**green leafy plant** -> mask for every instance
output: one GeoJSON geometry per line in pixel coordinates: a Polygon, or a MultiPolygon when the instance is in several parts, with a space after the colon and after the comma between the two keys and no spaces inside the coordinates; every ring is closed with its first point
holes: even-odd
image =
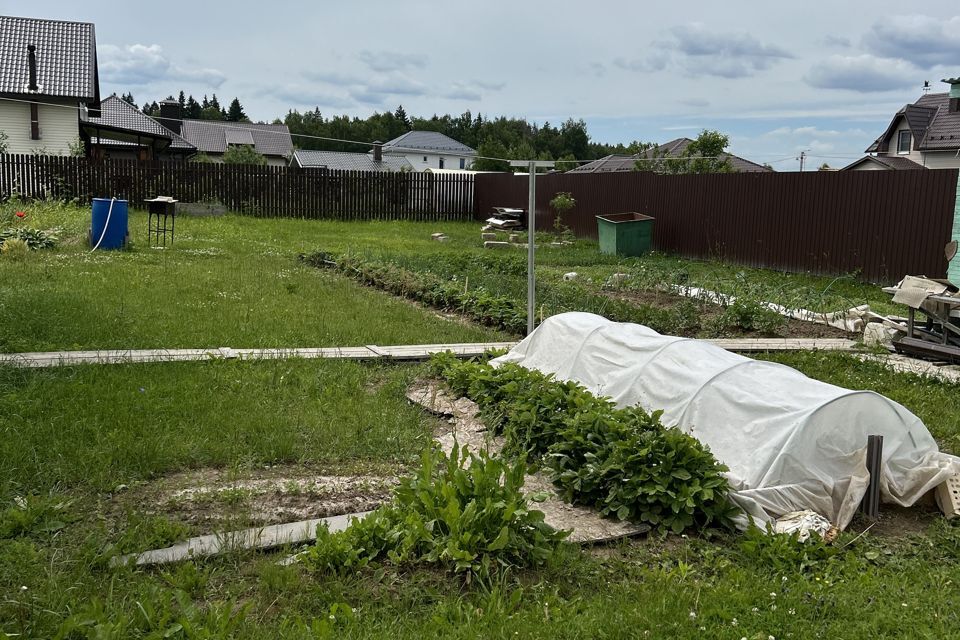
{"type": "Polygon", "coordinates": [[[59,229],[53,229],[43,230],[31,228],[8,228],[0,231],[0,247],[4,246],[9,240],[18,240],[22,241],[26,244],[28,249],[33,250],[53,248],[59,242],[59,229]]]}
{"type": "Polygon", "coordinates": [[[705,445],[676,429],[662,426],[659,412],[650,414],[637,407],[618,409],[608,399],[595,396],[580,385],[508,363],[497,367],[481,362],[460,362],[445,355],[434,358],[432,371],[444,378],[455,394],[466,395],[479,404],[489,425],[506,437],[505,452],[540,458],[570,501],[597,507],[603,514],[679,532],[690,526],[703,527],[713,523],[727,524],[736,511],[727,499],[728,483],[722,474],[727,469],[716,460],[705,445]]]}
{"type": "Polygon", "coordinates": [[[0,129],[0,154],[6,153],[8,148],[8,143],[9,139],[8,134],[4,131],[0,129]]]}
{"type": "Polygon", "coordinates": [[[438,449],[424,451],[421,467],[415,475],[402,480],[391,503],[379,509],[340,532],[332,533],[323,527],[318,529],[317,543],[308,554],[306,563],[317,570],[339,573],[350,572],[377,562],[436,564],[458,573],[484,577],[506,568],[539,566],[547,560],[567,533],[556,531],[543,522],[543,513],[531,509],[521,491],[526,466],[522,458],[512,465],[483,453],[475,454],[455,446],[449,457],[438,449]]]}
{"type": "Polygon", "coordinates": [[[18,537],[59,531],[65,527],[70,518],[69,509],[73,501],[63,499],[55,494],[45,496],[19,496],[14,499],[12,505],[0,512],[0,540],[18,537]]]}
{"type": "Polygon", "coordinates": [[[253,145],[240,145],[230,145],[223,155],[222,158],[224,164],[239,164],[258,165],[262,166],[267,164],[266,157],[257,151],[253,145]]]}
{"type": "Polygon", "coordinates": [[[576,201],[570,192],[558,192],[550,202],[550,206],[556,211],[556,216],[554,222],[554,228],[558,235],[565,240],[572,241],[575,237],[569,226],[565,225],[563,221],[563,215],[576,206],[576,201]]]}
{"type": "Polygon", "coordinates": [[[798,539],[797,534],[777,534],[753,525],[745,531],[739,543],[739,550],[744,559],[769,569],[778,574],[810,571],[839,554],[840,548],[827,544],[816,533],[803,543],[798,539]]]}

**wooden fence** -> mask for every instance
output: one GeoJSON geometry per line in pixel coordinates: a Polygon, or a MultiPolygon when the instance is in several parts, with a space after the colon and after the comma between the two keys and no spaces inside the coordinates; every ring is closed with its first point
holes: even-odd
{"type": "Polygon", "coordinates": [[[468,220],[473,218],[473,176],[453,174],[440,175],[408,172],[369,172],[184,162],[140,162],[133,160],[93,160],[82,158],[0,154],[0,199],[18,193],[29,198],[54,197],[88,201],[95,197],[116,197],[128,200],[135,207],[144,200],[158,195],[171,196],[182,202],[219,202],[230,210],[257,216],[276,217],[352,219],[468,220]]]}
{"type": "MultiPolygon", "coordinates": [[[[698,258],[719,258],[746,265],[823,274],[856,273],[867,281],[890,282],[910,273],[944,278],[948,266],[942,249],[951,238],[957,191],[958,170],[947,170],[754,173],[672,176],[635,172],[603,174],[550,174],[537,177],[537,228],[550,231],[555,215],[547,203],[559,192],[571,192],[577,204],[563,219],[579,237],[597,237],[597,214],[637,211],[654,217],[653,245],[656,250],[698,258]]],[[[478,218],[486,218],[494,205],[527,208],[528,178],[509,174],[477,174],[474,201],[478,218]]]]}

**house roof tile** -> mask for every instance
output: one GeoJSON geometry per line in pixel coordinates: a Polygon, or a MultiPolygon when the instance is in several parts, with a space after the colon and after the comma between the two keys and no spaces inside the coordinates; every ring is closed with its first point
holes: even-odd
{"type": "MultiPolygon", "coordinates": [[[[191,150],[195,147],[177,134],[163,126],[152,118],[144,114],[140,110],[114,95],[108,97],[101,102],[101,113],[99,117],[90,117],[86,122],[94,127],[98,125],[114,129],[171,141],[169,147],[173,149],[191,150]]],[[[106,131],[100,131],[98,138],[107,139],[111,138],[110,133],[106,131]]]]}
{"type": "Polygon", "coordinates": [[[930,151],[960,149],[960,112],[950,112],[949,107],[950,98],[948,93],[929,93],[921,96],[915,103],[907,105],[896,114],[887,129],[865,152],[872,153],[876,152],[883,153],[888,151],[896,125],[901,117],[905,117],[915,141],[914,149],[921,151],[930,151]]]}
{"type": "Polygon", "coordinates": [[[466,156],[477,155],[475,150],[439,132],[427,131],[410,131],[384,144],[382,149],[386,153],[392,151],[398,153],[413,153],[420,151],[442,152],[466,156]]]}
{"type": "Polygon", "coordinates": [[[382,162],[378,163],[368,154],[362,153],[340,152],[308,150],[296,150],[294,154],[296,162],[301,166],[307,168],[324,168],[340,170],[373,171],[399,171],[412,169],[411,165],[405,158],[397,156],[384,156],[382,162]]]}
{"type": "MultiPolygon", "coordinates": [[[[637,160],[644,158],[665,157],[669,158],[681,156],[687,147],[693,140],[686,138],[678,138],[631,156],[617,155],[610,155],[583,165],[569,171],[568,173],[598,173],[634,171],[637,160]]],[[[731,154],[722,154],[728,159],[735,170],[741,172],[763,172],[772,171],[772,169],[731,154]]]]}
{"type": "Polygon", "coordinates": [[[94,102],[99,100],[95,29],[92,23],[0,16],[0,94],[22,94],[42,96],[74,98],[94,102]],[[29,80],[28,45],[36,46],[37,80],[38,89],[34,92],[28,89],[29,80]]]}
{"type": "Polygon", "coordinates": [[[208,153],[225,153],[228,144],[227,135],[229,131],[232,139],[237,139],[244,131],[249,132],[256,150],[263,155],[288,157],[294,150],[288,126],[279,124],[261,124],[187,119],[182,121],[181,136],[199,150],[208,153]]]}
{"type": "Polygon", "coordinates": [[[871,161],[881,165],[888,169],[895,170],[909,170],[926,169],[923,166],[905,157],[891,156],[865,156],[842,168],[841,170],[850,170],[863,163],[871,161]]]}

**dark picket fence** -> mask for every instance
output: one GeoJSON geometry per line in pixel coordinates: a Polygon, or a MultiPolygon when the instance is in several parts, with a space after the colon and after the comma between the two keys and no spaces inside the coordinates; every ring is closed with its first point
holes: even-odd
{"type": "Polygon", "coordinates": [[[85,158],[0,154],[0,198],[16,193],[28,198],[58,197],[86,202],[95,197],[115,197],[128,200],[134,208],[142,201],[159,195],[172,197],[182,202],[219,202],[231,211],[264,217],[289,217],[311,219],[398,219],[432,221],[473,219],[473,176],[458,174],[432,174],[408,172],[369,172],[246,165],[180,162],[141,162],[133,160],[93,160],[85,158]]]}
{"type": "MultiPolygon", "coordinates": [[[[948,170],[752,173],[672,176],[641,172],[598,174],[548,174],[537,177],[537,228],[551,231],[555,216],[548,203],[559,192],[571,192],[577,204],[562,220],[580,237],[597,237],[596,214],[636,212],[654,216],[653,245],[656,250],[697,258],[718,258],[745,265],[824,274],[855,273],[869,281],[891,281],[910,273],[944,278],[948,266],[942,249],[951,239],[956,202],[958,170],[948,170]]],[[[475,184],[476,217],[487,218],[493,206],[528,208],[528,178],[509,174],[477,174],[475,184]]]]}

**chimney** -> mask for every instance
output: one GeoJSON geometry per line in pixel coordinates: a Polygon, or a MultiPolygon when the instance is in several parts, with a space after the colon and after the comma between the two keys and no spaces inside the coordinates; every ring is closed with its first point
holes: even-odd
{"type": "Polygon", "coordinates": [[[181,114],[179,102],[175,100],[164,100],[159,103],[160,114],[157,120],[168,129],[179,135],[181,132],[181,114]]]}
{"type": "Polygon", "coordinates": [[[951,113],[960,113],[960,77],[942,79],[942,82],[950,84],[949,101],[949,106],[948,111],[951,113]]]}
{"type": "Polygon", "coordinates": [[[31,91],[38,91],[36,57],[36,46],[32,44],[27,46],[28,56],[29,79],[28,90],[31,91]]]}
{"type": "Polygon", "coordinates": [[[382,162],[382,141],[374,141],[373,145],[373,161],[377,163],[382,162]]]}

